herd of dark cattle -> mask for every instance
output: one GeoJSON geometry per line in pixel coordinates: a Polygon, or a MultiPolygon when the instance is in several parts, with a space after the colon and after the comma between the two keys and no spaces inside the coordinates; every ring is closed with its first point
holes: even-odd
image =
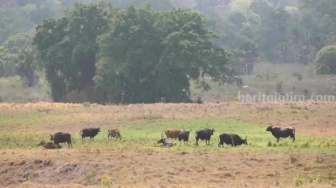
{"type": "MultiPolygon", "coordinates": [[[[69,148],[72,148],[72,145],[73,141],[71,137],[71,134],[66,132],[58,132],[54,134],[50,134],[50,140],[54,142],[47,142],[47,143],[43,140],[36,146],[42,146],[46,149],[58,149],[63,148],[58,144],[63,143],[67,143],[69,148]]],[[[82,141],[83,142],[86,137],[89,137],[91,139],[92,139],[100,132],[100,128],[83,128],[85,129],[81,129],[80,134],[82,141]]],[[[122,139],[122,136],[119,130],[117,129],[111,129],[113,130],[108,130],[108,139],[110,139],[113,137],[120,140],[122,139]]]]}
{"type": "MultiPolygon", "coordinates": [[[[168,129],[164,131],[166,138],[164,138],[162,134],[161,138],[162,137],[157,143],[159,143],[165,146],[172,146],[174,145],[172,141],[169,139],[177,139],[180,141],[188,142],[189,140],[189,134],[192,130],[188,131],[175,129],[168,129]]],[[[233,146],[236,146],[244,144],[247,145],[247,138],[243,139],[237,134],[233,133],[223,133],[219,135],[219,140],[218,147],[223,146],[225,144],[233,146]]],[[[269,125],[266,130],[267,131],[271,132],[273,136],[277,139],[278,143],[280,138],[285,138],[289,137],[293,139],[293,143],[295,140],[295,128],[293,127],[278,127],[271,125],[269,125]]],[[[202,129],[195,131],[196,146],[198,146],[198,141],[200,140],[204,140],[206,144],[206,145],[210,145],[210,140],[212,135],[214,134],[215,130],[213,129],[205,128],[207,129],[202,129]]]]}
{"type": "MultiPolygon", "coordinates": [[[[157,144],[161,144],[163,146],[170,147],[175,145],[173,139],[185,142],[184,143],[189,142],[189,135],[192,130],[168,129],[161,133],[161,139],[157,140],[157,144]]],[[[58,132],[54,134],[50,134],[50,140],[54,142],[49,142],[41,141],[37,146],[42,146],[47,149],[58,149],[63,148],[58,144],[63,143],[67,143],[69,148],[72,148],[72,143],[71,134],[64,132],[58,132]]],[[[280,138],[285,138],[290,137],[294,143],[295,139],[295,127],[277,127],[270,124],[266,130],[272,133],[272,135],[276,138],[278,143],[280,138]]],[[[244,144],[247,145],[247,138],[243,139],[237,134],[233,133],[223,133],[219,135],[219,140],[218,147],[226,145],[236,146],[244,144]]],[[[204,140],[206,145],[210,145],[210,140],[215,131],[214,129],[205,128],[205,129],[196,130],[195,132],[196,146],[198,146],[198,140],[204,140]]],[[[87,136],[92,139],[100,132],[100,128],[85,128],[80,131],[80,135],[82,138],[82,143],[87,136]]],[[[122,136],[118,129],[108,130],[107,138],[109,139],[113,138],[121,140],[122,136]]]]}

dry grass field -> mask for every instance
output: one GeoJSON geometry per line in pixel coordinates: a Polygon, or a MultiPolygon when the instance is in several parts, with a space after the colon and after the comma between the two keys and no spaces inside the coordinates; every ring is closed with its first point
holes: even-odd
{"type": "Polygon", "coordinates": [[[336,134],[335,103],[300,102],[296,103],[244,103],[233,102],[229,103],[185,104],[144,104],[120,106],[103,106],[86,103],[80,104],[30,103],[22,104],[0,103],[0,187],[138,187],[182,187],[259,187],[263,188],[272,187],[336,187],[336,134]],[[189,144],[178,143],[172,148],[159,147],[155,141],[160,138],[162,130],[169,128],[192,129],[189,144]],[[49,141],[49,133],[62,131],[71,133],[74,141],[73,148],[68,149],[66,144],[62,144],[63,148],[58,150],[48,150],[36,145],[43,139],[49,141]],[[272,135],[265,131],[268,123],[283,126],[292,126],[296,128],[297,139],[295,143],[288,139],[284,139],[277,143],[272,135]],[[223,132],[234,132],[248,138],[248,144],[234,148],[228,146],[217,148],[218,135],[223,132]],[[199,146],[195,146],[194,131],[203,127],[212,127],[216,130],[211,140],[211,146],[205,146],[204,142],[200,142],[199,146]],[[101,132],[92,140],[87,139],[82,143],[79,134],[80,129],[85,127],[101,127],[101,132]],[[124,137],[121,141],[107,140],[107,129],[118,128],[124,137]]]}

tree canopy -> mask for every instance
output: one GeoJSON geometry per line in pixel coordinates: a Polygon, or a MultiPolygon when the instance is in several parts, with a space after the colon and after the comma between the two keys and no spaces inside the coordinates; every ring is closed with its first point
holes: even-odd
{"type": "Polygon", "coordinates": [[[62,101],[62,98],[68,93],[72,91],[86,91],[87,96],[86,100],[94,101],[93,88],[93,81],[92,79],[95,75],[95,71],[96,55],[98,51],[97,37],[101,34],[105,32],[108,26],[108,15],[109,7],[107,6],[94,4],[90,5],[75,4],[74,10],[67,16],[59,19],[52,19],[44,21],[43,23],[36,28],[36,35],[34,36],[33,43],[36,48],[39,66],[45,69],[46,76],[51,86],[52,96],[55,101],[62,101]]]}
{"type": "Polygon", "coordinates": [[[336,44],[336,20],[335,11],[336,1],[326,0],[317,1],[311,0],[159,0],[104,0],[105,3],[98,3],[94,0],[54,0],[50,1],[32,0],[0,1],[0,77],[18,75],[29,87],[34,85],[34,75],[45,75],[51,89],[52,98],[56,101],[78,102],[83,101],[127,102],[174,101],[188,101],[190,93],[189,85],[192,80],[208,89],[206,81],[210,77],[219,82],[230,80],[231,74],[253,75],[256,62],[280,64],[291,63],[313,64],[319,51],[326,46],[336,44]],[[148,4],[151,8],[142,8],[148,4]],[[141,90],[142,86],[148,90],[141,90]],[[179,94],[172,93],[177,90],[179,94]]]}
{"type": "Polygon", "coordinates": [[[198,13],[192,11],[177,9],[162,11],[154,11],[148,7],[139,9],[131,6],[126,9],[107,9],[105,4],[97,5],[98,4],[84,5],[76,4],[74,9],[68,16],[58,19],[52,19],[44,22],[36,28],[36,34],[33,41],[36,48],[40,67],[45,69],[47,78],[51,85],[52,94],[54,101],[62,101],[66,95],[73,91],[84,92],[90,95],[85,100],[101,102],[127,103],[160,102],[190,102],[190,80],[200,81],[205,77],[211,77],[218,82],[225,82],[230,76],[227,66],[227,55],[223,49],[214,45],[212,39],[219,36],[207,29],[205,18],[198,13]]]}
{"type": "Polygon", "coordinates": [[[336,74],[336,45],[329,45],[331,46],[326,46],[319,51],[316,56],[315,63],[316,69],[315,69],[317,74],[336,74]]]}

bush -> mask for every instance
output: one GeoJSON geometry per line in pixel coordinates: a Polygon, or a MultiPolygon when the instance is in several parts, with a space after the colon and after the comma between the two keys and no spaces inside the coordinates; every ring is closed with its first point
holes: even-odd
{"type": "Polygon", "coordinates": [[[334,45],[329,45],[331,46],[326,46],[319,51],[316,56],[315,61],[315,70],[317,74],[336,74],[336,46],[334,45]]]}

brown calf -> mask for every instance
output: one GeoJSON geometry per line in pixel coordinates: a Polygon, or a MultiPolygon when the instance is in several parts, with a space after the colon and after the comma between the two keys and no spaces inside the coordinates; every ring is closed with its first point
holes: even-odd
{"type": "Polygon", "coordinates": [[[119,130],[117,129],[111,129],[113,130],[108,130],[108,139],[110,139],[110,137],[115,137],[116,139],[120,139],[121,141],[122,137],[122,136],[119,130]]]}
{"type": "Polygon", "coordinates": [[[167,138],[177,139],[179,135],[179,134],[181,131],[182,130],[174,129],[168,129],[164,131],[165,134],[167,138]]]}

